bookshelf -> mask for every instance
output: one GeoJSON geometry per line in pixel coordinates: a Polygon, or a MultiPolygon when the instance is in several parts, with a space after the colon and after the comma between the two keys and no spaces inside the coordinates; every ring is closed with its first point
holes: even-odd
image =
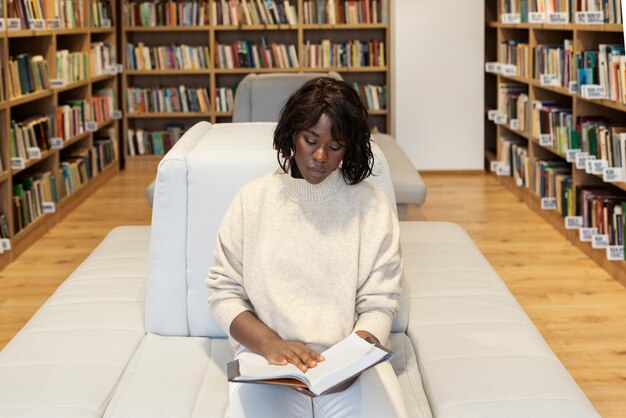
{"type": "Polygon", "coordinates": [[[623,54],[624,40],[618,2],[609,1],[608,10],[575,10],[571,0],[557,2],[563,13],[520,13],[526,5],[538,2],[487,0],[485,4],[485,144],[486,166],[503,185],[620,282],[626,285],[626,263],[623,258],[624,228],[622,202],[626,202],[625,159],[621,154],[620,146],[626,150],[621,133],[626,125],[626,61],[619,63],[619,56],[623,54]],[[607,66],[607,76],[603,76],[603,65],[607,66]]]}
{"type": "Polygon", "coordinates": [[[115,2],[106,0],[44,0],[39,3],[43,8],[34,16],[21,14],[12,7],[19,7],[20,1],[11,2],[11,6],[0,11],[0,63],[2,90],[0,98],[0,214],[8,232],[0,258],[0,268],[4,267],[64,217],[119,170],[117,138],[119,112],[111,112],[117,109],[118,80],[115,53],[117,38],[115,23],[115,2]]]}
{"type": "MultiPolygon", "coordinates": [[[[390,104],[391,69],[389,63],[390,27],[389,23],[390,9],[389,0],[377,0],[350,2],[335,0],[334,21],[329,8],[324,12],[324,21],[315,17],[324,10],[319,8],[334,2],[299,0],[277,1],[284,12],[264,17],[260,5],[267,3],[256,0],[233,2],[214,0],[193,2],[177,1],[177,14],[171,10],[155,10],[159,24],[141,18],[149,11],[137,1],[124,0],[121,38],[123,67],[122,88],[124,116],[123,121],[125,168],[154,170],[171,142],[181,133],[199,120],[207,120],[213,123],[229,122],[233,118],[227,98],[233,97],[237,85],[248,73],[301,72],[318,72],[337,71],[347,82],[370,87],[367,92],[362,87],[362,97],[370,97],[370,126],[386,133],[391,129],[392,111],[390,104]],[[138,90],[128,95],[129,89],[145,89],[181,87],[188,89],[205,89],[210,106],[199,111],[137,111],[136,103],[150,101],[143,98],[138,90]],[[336,64],[337,60],[327,60],[324,66],[308,64],[312,45],[331,44],[344,44],[345,48],[356,51],[364,45],[369,49],[375,39],[378,61],[373,65],[336,64]],[[176,56],[176,51],[166,51],[163,47],[172,46],[204,50],[208,53],[207,65],[172,65],[171,61],[163,66],[164,56],[176,56]],[[260,67],[250,68],[243,57],[250,57],[260,63],[260,67]],[[351,8],[348,12],[350,20],[346,20],[344,5],[348,3],[351,8]],[[149,66],[136,65],[138,61],[151,61],[149,66]],[[182,17],[187,19],[183,25],[173,17],[182,17]],[[381,86],[385,88],[384,96],[387,106],[383,104],[381,86]],[[141,141],[149,144],[138,150],[141,141]],[[223,99],[218,109],[217,100],[218,96],[223,99]],[[228,50],[235,51],[229,60],[228,50]],[[365,4],[371,5],[366,14],[365,4]],[[265,46],[268,51],[267,55],[262,52],[265,46]],[[270,58],[272,62],[271,68],[267,63],[270,58]],[[365,21],[375,23],[353,23],[365,21]]],[[[328,52],[333,47],[326,45],[328,52]]]]}

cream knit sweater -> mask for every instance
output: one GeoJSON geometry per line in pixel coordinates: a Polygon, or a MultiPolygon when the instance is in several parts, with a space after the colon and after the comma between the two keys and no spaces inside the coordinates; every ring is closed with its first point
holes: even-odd
{"type": "Polygon", "coordinates": [[[253,311],[260,320],[284,339],[329,347],[356,330],[368,331],[384,343],[388,338],[392,320],[398,309],[402,265],[399,247],[399,227],[388,200],[382,191],[366,182],[347,186],[338,168],[320,184],[314,185],[302,179],[295,179],[281,171],[264,176],[245,185],[236,196],[221,223],[214,255],[215,265],[210,268],[206,283],[210,291],[209,302],[213,316],[227,333],[234,318],[245,310],[253,311]]]}

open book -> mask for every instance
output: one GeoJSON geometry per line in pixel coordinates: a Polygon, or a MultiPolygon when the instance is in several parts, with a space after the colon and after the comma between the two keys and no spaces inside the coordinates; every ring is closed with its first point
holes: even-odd
{"type": "Polygon", "coordinates": [[[258,354],[247,352],[242,353],[237,360],[228,363],[228,380],[232,382],[243,382],[285,385],[313,396],[321,395],[345,389],[353,379],[357,377],[365,370],[391,357],[392,353],[380,345],[366,341],[353,332],[343,340],[321,353],[326,360],[318,363],[315,367],[303,372],[292,364],[282,365],[270,365],[264,357],[258,354]]]}

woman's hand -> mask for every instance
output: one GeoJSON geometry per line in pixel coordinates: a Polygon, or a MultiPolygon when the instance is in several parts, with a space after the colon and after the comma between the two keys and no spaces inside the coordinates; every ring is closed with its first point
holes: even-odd
{"type": "Polygon", "coordinates": [[[370,333],[366,331],[362,330],[355,331],[355,333],[360,337],[366,340],[369,338],[370,338],[377,343],[380,343],[376,337],[370,333]]]}
{"type": "Polygon", "coordinates": [[[324,361],[324,357],[318,353],[314,352],[301,342],[291,341],[287,341],[280,339],[274,339],[264,345],[261,351],[270,364],[283,365],[290,363],[294,365],[304,372],[316,366],[318,362],[324,361]]]}

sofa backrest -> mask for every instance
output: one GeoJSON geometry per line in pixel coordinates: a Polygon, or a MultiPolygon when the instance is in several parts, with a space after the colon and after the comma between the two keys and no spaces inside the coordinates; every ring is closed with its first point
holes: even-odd
{"type": "MultiPolygon", "coordinates": [[[[210,315],[207,302],[208,293],[205,284],[208,269],[212,264],[217,232],[222,218],[238,190],[246,183],[278,168],[276,153],[272,146],[275,123],[235,123],[211,125],[204,123],[195,126],[186,133],[159,165],[156,183],[153,213],[150,269],[146,302],[146,331],[162,335],[219,337],[227,336],[210,315]]],[[[367,179],[385,191],[395,209],[395,200],[387,163],[380,149],[374,145],[375,162],[374,175],[367,179]]],[[[406,318],[398,318],[393,327],[406,329],[406,318]]]]}

